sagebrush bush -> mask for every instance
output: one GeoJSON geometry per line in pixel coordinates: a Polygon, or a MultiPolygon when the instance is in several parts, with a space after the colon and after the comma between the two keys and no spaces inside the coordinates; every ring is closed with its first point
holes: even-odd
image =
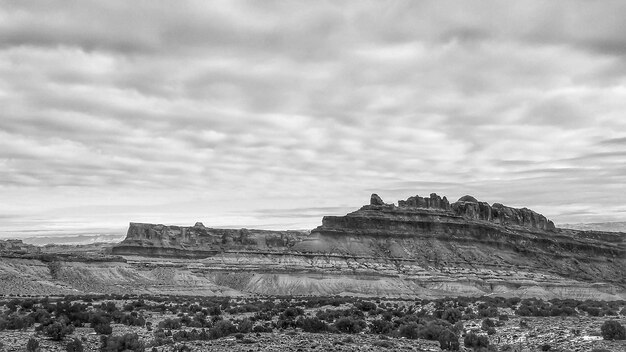
{"type": "Polygon", "coordinates": [[[333,325],[339,332],[348,333],[352,334],[361,332],[362,330],[366,328],[366,323],[364,320],[349,318],[351,317],[345,317],[337,320],[333,325]]]}
{"type": "Polygon", "coordinates": [[[440,348],[444,350],[448,350],[455,351],[459,350],[460,346],[457,335],[451,331],[446,329],[439,334],[438,342],[440,343],[440,348]]]}
{"type": "Polygon", "coordinates": [[[451,309],[448,309],[444,311],[441,317],[444,320],[448,321],[449,323],[454,324],[459,321],[461,320],[463,314],[462,313],[459,309],[455,308],[451,309]]]}
{"type": "Polygon", "coordinates": [[[304,330],[302,331],[314,333],[327,332],[329,329],[329,325],[325,322],[316,317],[309,318],[310,317],[299,318],[295,324],[304,330]]]}
{"type": "Polygon", "coordinates": [[[416,339],[419,337],[419,333],[420,327],[416,322],[409,322],[409,323],[401,325],[398,330],[399,335],[406,338],[411,339],[416,339]]]}
{"type": "Polygon", "coordinates": [[[43,330],[44,334],[50,338],[55,341],[60,341],[66,336],[74,332],[74,326],[70,324],[71,325],[67,325],[62,321],[58,321],[44,327],[43,330]]]}
{"type": "Polygon", "coordinates": [[[601,327],[601,333],[602,337],[606,340],[626,340],[626,328],[616,321],[612,320],[609,320],[604,322],[604,323],[601,327]]]}
{"type": "Polygon", "coordinates": [[[382,319],[378,319],[371,321],[371,322],[369,326],[370,332],[376,334],[386,334],[392,331],[393,329],[393,325],[394,324],[389,321],[382,319]]]}
{"type": "Polygon", "coordinates": [[[73,340],[69,342],[66,346],[66,352],[83,352],[84,350],[84,348],[81,340],[77,338],[74,338],[73,340]]]}
{"type": "Polygon", "coordinates": [[[487,337],[482,335],[477,335],[473,333],[470,332],[465,336],[464,341],[464,346],[469,348],[488,347],[489,345],[489,341],[487,337]]]}
{"type": "Polygon", "coordinates": [[[112,328],[110,324],[108,323],[100,323],[96,324],[92,324],[92,327],[96,333],[104,335],[108,335],[112,334],[112,328]]]}
{"type": "Polygon", "coordinates": [[[145,350],[145,346],[139,339],[137,334],[128,333],[121,336],[101,336],[101,344],[100,351],[105,352],[118,352],[125,351],[142,352],[145,350]]]}
{"type": "Polygon", "coordinates": [[[237,332],[237,327],[229,321],[225,320],[221,320],[216,323],[209,331],[209,335],[211,339],[215,339],[233,334],[237,332]]]}

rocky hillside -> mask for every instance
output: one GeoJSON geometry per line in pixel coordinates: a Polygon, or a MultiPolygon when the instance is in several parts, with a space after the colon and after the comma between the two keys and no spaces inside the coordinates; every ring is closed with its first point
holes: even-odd
{"type": "Polygon", "coordinates": [[[111,249],[113,255],[123,257],[124,261],[63,264],[56,271],[56,278],[46,277],[46,266],[25,259],[15,260],[7,270],[0,267],[0,276],[8,280],[15,273],[32,272],[33,280],[15,276],[25,288],[32,281],[50,288],[81,292],[139,292],[189,294],[258,294],[399,296],[408,297],[476,296],[489,295],[525,297],[626,300],[626,235],[622,233],[560,229],[544,216],[526,208],[518,209],[496,203],[491,205],[467,195],[453,203],[435,194],[426,197],[415,196],[389,205],[376,195],[371,196],[370,204],[344,216],[324,216],[321,226],[310,232],[219,229],[208,228],[200,223],[187,227],[131,223],[125,240],[111,249]]]}
{"type": "Polygon", "coordinates": [[[154,265],[154,257],[194,258],[193,274],[212,277],[216,284],[245,292],[272,294],[340,294],[429,296],[494,294],[508,296],[558,297],[619,299],[625,297],[626,237],[620,233],[559,229],[546,217],[526,208],[517,209],[496,203],[490,205],[467,195],[453,203],[435,194],[426,197],[414,196],[390,205],[374,194],[369,204],[348,215],[324,217],[321,225],[309,234],[290,231],[229,230],[205,228],[201,223],[188,228],[162,225],[131,224],[127,238],[113,250],[113,254],[134,255],[136,260],[146,265],[154,265]]]}

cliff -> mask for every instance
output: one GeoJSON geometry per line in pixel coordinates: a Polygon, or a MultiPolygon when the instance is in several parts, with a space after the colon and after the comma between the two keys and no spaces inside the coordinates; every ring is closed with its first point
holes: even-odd
{"type": "Polygon", "coordinates": [[[206,282],[240,292],[271,294],[352,294],[382,296],[414,296],[427,297],[492,294],[523,297],[597,299],[626,299],[626,235],[619,233],[559,229],[545,216],[526,208],[513,208],[498,203],[490,204],[466,195],[453,203],[435,194],[425,197],[415,196],[388,205],[378,196],[373,194],[368,205],[344,216],[325,216],[321,225],[309,234],[296,231],[275,231],[220,229],[208,228],[199,223],[191,227],[184,227],[131,223],[126,239],[113,249],[114,254],[130,256],[129,265],[138,265],[146,270],[156,270],[163,267],[163,261],[156,257],[176,258],[177,271],[193,276],[192,282],[206,282]]]}
{"type": "Polygon", "coordinates": [[[112,248],[112,254],[193,257],[205,257],[230,250],[267,251],[279,251],[288,250],[309,233],[301,231],[277,231],[238,229],[224,229],[208,228],[199,222],[191,227],[171,226],[140,223],[130,223],[126,238],[118,245],[112,248]]]}
{"type": "Polygon", "coordinates": [[[427,198],[416,196],[395,204],[386,204],[376,195],[372,195],[371,204],[344,216],[325,216],[321,226],[313,230],[311,236],[295,247],[300,250],[315,252],[335,252],[380,258],[409,260],[421,266],[445,267],[451,265],[463,267],[488,267],[512,269],[523,266],[534,272],[553,273],[564,277],[589,281],[598,280],[624,285],[626,273],[624,267],[626,255],[625,235],[617,233],[558,229],[544,216],[526,208],[516,209],[496,203],[491,205],[466,196],[451,204],[444,198],[432,194],[427,198]]]}

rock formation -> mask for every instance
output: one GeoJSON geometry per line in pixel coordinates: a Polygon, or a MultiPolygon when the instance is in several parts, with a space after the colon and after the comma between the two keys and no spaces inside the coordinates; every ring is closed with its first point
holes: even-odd
{"type": "Polygon", "coordinates": [[[205,227],[200,221],[193,226],[189,227],[159,225],[140,223],[130,223],[126,238],[112,250],[113,254],[137,254],[155,256],[205,257],[229,250],[266,251],[277,251],[286,250],[292,247],[308,233],[300,231],[275,231],[240,229],[218,229],[205,227]]]}
{"type": "Polygon", "coordinates": [[[22,240],[16,239],[9,239],[5,240],[0,240],[0,252],[23,253],[40,253],[40,248],[33,245],[24,243],[22,240]]]}
{"type": "MultiPolygon", "coordinates": [[[[398,201],[398,206],[402,208],[413,208],[436,209],[447,211],[451,211],[455,214],[471,220],[482,220],[504,225],[514,225],[551,231],[555,230],[554,223],[544,216],[526,208],[518,209],[505,206],[499,203],[494,203],[492,206],[485,202],[481,202],[471,196],[467,195],[460,198],[457,202],[450,204],[445,196],[442,198],[433,192],[428,198],[424,198],[417,195],[404,200],[398,201]]],[[[370,205],[385,205],[382,199],[376,195],[371,195],[378,197],[378,204],[371,203],[370,205]]]]}
{"type": "Polygon", "coordinates": [[[370,205],[376,205],[378,206],[385,205],[385,204],[381,198],[376,194],[372,194],[370,198],[370,205]]]}
{"type": "Polygon", "coordinates": [[[445,196],[442,198],[433,192],[428,198],[424,198],[417,195],[416,196],[410,197],[406,200],[398,200],[398,206],[400,207],[433,209],[450,210],[450,204],[445,196]]]}
{"type": "Polygon", "coordinates": [[[344,216],[325,216],[320,226],[310,232],[207,228],[201,222],[189,227],[131,223],[126,239],[112,249],[112,253],[124,257],[124,262],[65,263],[61,271],[62,282],[45,283],[46,266],[36,270],[27,269],[36,265],[18,258],[4,264],[13,266],[4,271],[0,268],[0,277],[23,286],[32,284],[32,292],[39,292],[42,286],[59,288],[59,293],[75,290],[93,292],[141,292],[183,294],[216,294],[333,295],[337,294],[383,296],[425,297],[498,295],[508,297],[570,298],[583,299],[626,299],[626,234],[620,233],[558,229],[544,216],[525,208],[517,209],[497,203],[490,205],[467,195],[453,203],[435,194],[426,197],[414,196],[389,205],[374,193],[368,205],[344,216]],[[23,271],[34,273],[31,281],[13,274],[23,271]]]}

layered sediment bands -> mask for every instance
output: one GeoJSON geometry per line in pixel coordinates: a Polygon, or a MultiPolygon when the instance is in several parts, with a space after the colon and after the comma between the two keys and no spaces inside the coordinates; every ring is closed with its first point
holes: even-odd
{"type": "Polygon", "coordinates": [[[344,216],[326,216],[321,225],[309,234],[295,231],[230,230],[205,228],[201,223],[191,227],[181,227],[131,223],[127,237],[112,253],[123,255],[128,259],[127,265],[146,271],[162,269],[168,260],[176,260],[175,271],[194,277],[197,281],[246,293],[320,295],[344,294],[427,297],[495,294],[503,296],[592,299],[626,299],[626,247],[624,234],[616,233],[558,229],[544,216],[525,208],[520,209],[481,202],[470,196],[466,196],[453,203],[435,194],[425,197],[413,196],[394,205],[385,203],[378,195],[372,195],[370,204],[344,216]]]}
{"type": "Polygon", "coordinates": [[[115,254],[162,256],[167,256],[195,258],[205,257],[228,250],[247,250],[251,251],[260,250],[277,251],[288,250],[308,234],[308,232],[298,231],[275,231],[240,229],[223,229],[207,228],[200,222],[191,227],[171,226],[140,223],[130,223],[126,238],[111,250],[115,254]]]}

